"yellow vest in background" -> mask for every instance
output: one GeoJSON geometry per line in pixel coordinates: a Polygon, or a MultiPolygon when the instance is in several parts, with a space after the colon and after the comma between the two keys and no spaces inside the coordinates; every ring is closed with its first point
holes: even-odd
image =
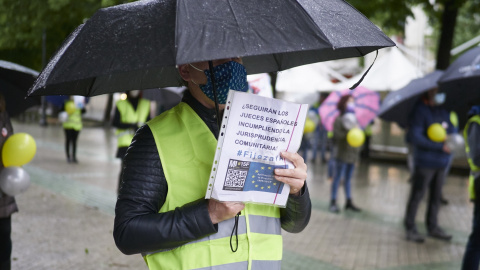
{"type": "MultiPolygon", "coordinates": [[[[63,128],[66,129],[73,129],[77,131],[80,131],[83,127],[81,115],[81,110],[78,108],[76,108],[74,112],[70,114],[69,114],[67,119],[63,124],[63,128]]],[[[73,101],[67,101],[68,104],[70,102],[73,103],[73,101]]]]}
{"type": "MultiPolygon", "coordinates": [[[[127,100],[121,100],[117,101],[116,106],[119,111],[120,115],[120,119],[122,123],[128,123],[132,124],[145,123],[148,118],[150,111],[150,102],[145,99],[140,99],[136,111],[133,107],[131,103],[127,100]]],[[[116,133],[117,135],[117,147],[127,147],[131,144],[135,131],[131,129],[117,129],[116,133]]]]}
{"type": "MultiPolygon", "coordinates": [[[[468,129],[471,123],[475,122],[476,123],[480,125],[480,116],[478,115],[474,115],[476,116],[471,117],[467,122],[464,129],[464,134],[465,148],[467,156],[467,159],[470,166],[471,172],[478,172],[480,171],[480,167],[476,166],[473,161],[469,154],[470,153],[470,149],[468,143],[468,129]]],[[[469,181],[469,189],[470,199],[474,200],[476,196],[474,186],[474,178],[473,174],[470,174],[469,181]]]]}

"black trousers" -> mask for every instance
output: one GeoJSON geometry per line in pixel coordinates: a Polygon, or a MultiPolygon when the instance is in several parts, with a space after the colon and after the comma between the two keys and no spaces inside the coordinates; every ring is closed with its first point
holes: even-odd
{"type": "Polygon", "coordinates": [[[0,218],[0,270],[10,270],[11,264],[10,260],[11,256],[12,249],[11,232],[11,217],[7,217],[9,218],[0,218]]]}
{"type": "Polygon", "coordinates": [[[474,202],[473,218],[472,227],[472,231],[469,237],[463,259],[462,266],[462,270],[478,270],[480,263],[480,197],[480,175],[475,180],[474,186],[475,190],[476,198],[474,202]]]}
{"type": "Polygon", "coordinates": [[[415,166],[412,178],[411,189],[405,216],[405,228],[408,230],[416,230],[415,219],[419,205],[426,191],[429,190],[428,208],[426,214],[426,223],[428,232],[438,228],[438,214],[440,206],[441,191],[445,176],[445,171],[443,168],[437,169],[423,168],[415,166]]]}
{"type": "Polygon", "coordinates": [[[76,148],[79,131],[77,131],[73,129],[64,129],[66,138],[65,147],[65,148],[67,159],[71,159],[76,160],[76,148]],[[70,146],[72,146],[72,151],[70,154],[70,146]]]}

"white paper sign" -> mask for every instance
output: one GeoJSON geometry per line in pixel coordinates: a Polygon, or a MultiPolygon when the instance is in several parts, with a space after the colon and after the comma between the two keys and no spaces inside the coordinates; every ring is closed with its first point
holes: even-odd
{"type": "Polygon", "coordinates": [[[297,152],[300,146],[306,117],[308,110],[308,104],[298,104],[236,91],[230,90],[225,109],[219,134],[217,147],[206,195],[207,200],[211,198],[221,201],[235,201],[277,205],[283,207],[285,206],[289,195],[290,187],[276,180],[273,176],[275,168],[294,168],[294,165],[280,156],[281,151],[297,152]]]}

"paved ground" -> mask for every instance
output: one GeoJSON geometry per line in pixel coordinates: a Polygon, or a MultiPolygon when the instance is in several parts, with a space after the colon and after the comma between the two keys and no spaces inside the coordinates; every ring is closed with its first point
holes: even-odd
{"type": "MultiPolygon", "coordinates": [[[[31,176],[32,184],[28,191],[16,198],[21,211],[13,216],[13,269],[147,269],[140,255],[125,256],[116,249],[112,236],[116,187],[120,163],[114,158],[115,146],[113,130],[96,127],[87,127],[80,133],[78,154],[79,164],[67,164],[65,159],[63,131],[60,126],[52,125],[42,128],[35,124],[14,123],[15,132],[27,132],[35,137],[37,144],[37,156],[25,168],[31,176]]],[[[450,174],[444,189],[445,196],[450,200],[450,204],[442,207],[440,214],[440,224],[455,237],[450,243],[430,239],[424,244],[416,244],[404,241],[402,220],[409,188],[407,171],[404,165],[380,160],[359,163],[354,175],[353,190],[355,202],[365,210],[361,213],[350,213],[332,214],[327,211],[329,196],[330,183],[326,178],[326,166],[318,161],[309,163],[309,177],[308,181],[314,208],[309,226],[300,234],[284,234],[284,256],[283,269],[379,269],[386,270],[415,269],[459,269],[466,241],[470,230],[472,207],[467,198],[467,178],[465,174],[450,174]]],[[[425,233],[424,224],[425,203],[422,203],[417,219],[420,228],[425,233]]],[[[343,206],[343,188],[339,200],[343,206]]]]}

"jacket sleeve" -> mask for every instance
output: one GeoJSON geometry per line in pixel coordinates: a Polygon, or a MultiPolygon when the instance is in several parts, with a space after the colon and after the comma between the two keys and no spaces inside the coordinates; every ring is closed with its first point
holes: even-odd
{"type": "Polygon", "coordinates": [[[467,139],[468,141],[468,145],[470,149],[469,154],[468,154],[471,159],[476,166],[480,167],[480,125],[475,122],[472,122],[469,126],[467,133],[468,135],[467,139]]]}
{"type": "Polygon", "coordinates": [[[120,113],[117,106],[115,104],[115,109],[112,125],[113,126],[119,129],[127,129],[132,128],[135,130],[138,128],[136,122],[135,124],[129,123],[122,123],[120,113]]]}
{"type": "Polygon", "coordinates": [[[290,195],[288,199],[286,208],[283,208],[280,210],[281,214],[281,225],[284,230],[291,233],[298,233],[302,231],[308,224],[310,219],[311,213],[311,203],[308,188],[306,182],[303,188],[302,187],[301,195],[299,196],[290,195]]]}
{"type": "Polygon", "coordinates": [[[148,126],[144,125],[137,132],[126,154],[122,171],[122,181],[116,205],[113,236],[116,244],[120,251],[127,255],[177,247],[193,240],[199,239],[217,232],[217,226],[212,224],[208,212],[206,199],[201,198],[181,207],[176,208],[175,210],[163,213],[158,213],[165,201],[168,190],[167,184],[160,159],[152,133],[148,126]]]}
{"type": "Polygon", "coordinates": [[[421,107],[416,107],[412,119],[411,117],[410,133],[410,137],[411,143],[417,147],[429,150],[433,150],[442,151],[443,147],[443,143],[438,143],[433,141],[426,137],[426,131],[424,126],[425,120],[425,114],[430,113],[421,107]]]}
{"type": "Polygon", "coordinates": [[[335,143],[337,143],[345,141],[346,139],[347,134],[347,130],[343,127],[342,120],[341,121],[342,116],[340,115],[335,119],[333,127],[333,138],[335,143]]]}

